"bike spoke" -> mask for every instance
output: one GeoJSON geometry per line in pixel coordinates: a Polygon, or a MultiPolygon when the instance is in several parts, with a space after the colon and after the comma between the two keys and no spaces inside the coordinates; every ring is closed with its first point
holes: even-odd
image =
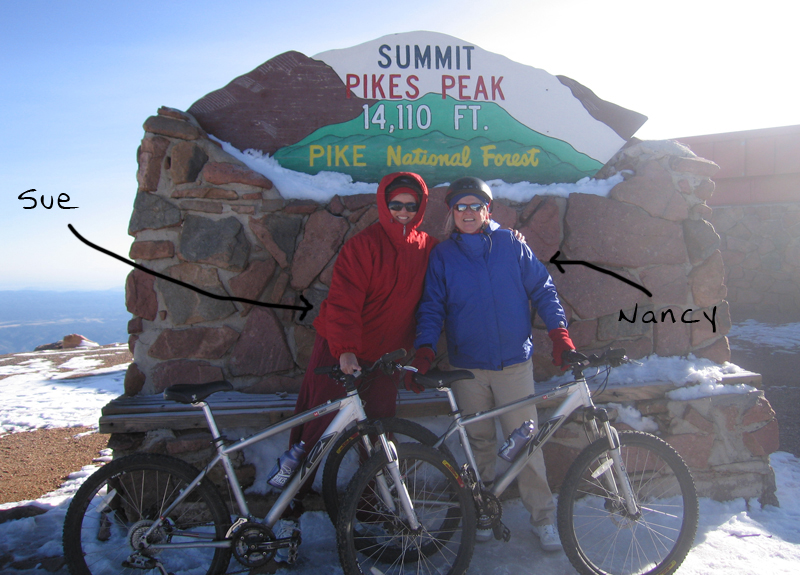
{"type": "Polygon", "coordinates": [[[673,572],[681,563],[692,543],[697,523],[697,497],[690,473],[681,459],[665,442],[642,432],[624,432],[620,434],[620,454],[622,465],[632,491],[633,506],[624,501],[620,470],[608,464],[610,454],[607,441],[603,439],[597,441],[581,453],[565,479],[559,501],[559,527],[565,552],[578,571],[583,574],[638,575],[673,572]]]}

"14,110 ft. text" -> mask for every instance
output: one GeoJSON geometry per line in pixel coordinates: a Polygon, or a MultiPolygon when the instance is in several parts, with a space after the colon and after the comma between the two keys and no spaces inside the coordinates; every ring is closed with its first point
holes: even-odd
{"type": "MultiPolygon", "coordinates": [[[[433,119],[430,107],[424,104],[416,106],[412,104],[398,104],[396,108],[397,112],[395,120],[387,120],[387,110],[384,104],[378,105],[370,118],[370,106],[364,103],[363,110],[364,130],[369,130],[375,125],[381,130],[386,130],[388,122],[388,133],[393,133],[395,128],[399,130],[427,129],[431,126],[433,119]]],[[[481,109],[481,105],[468,105],[456,104],[453,110],[453,129],[457,131],[464,125],[470,126],[473,131],[478,131],[478,114],[481,109]]],[[[483,130],[488,130],[488,126],[483,126],[483,130]]]]}

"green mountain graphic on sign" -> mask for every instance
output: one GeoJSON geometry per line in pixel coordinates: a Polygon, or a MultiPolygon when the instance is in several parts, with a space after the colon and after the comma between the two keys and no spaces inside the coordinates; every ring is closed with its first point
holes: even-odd
{"type": "Polygon", "coordinates": [[[500,106],[492,102],[459,101],[434,94],[429,94],[418,100],[386,100],[364,107],[364,112],[353,120],[320,128],[296,144],[279,149],[274,156],[284,168],[315,175],[323,170],[350,174],[355,181],[376,182],[385,174],[394,171],[414,171],[433,184],[449,181],[467,174],[477,176],[486,180],[499,179],[509,182],[525,181],[542,184],[575,182],[585,177],[591,177],[602,167],[602,163],[576,150],[566,142],[537,132],[518,122],[500,106]]]}

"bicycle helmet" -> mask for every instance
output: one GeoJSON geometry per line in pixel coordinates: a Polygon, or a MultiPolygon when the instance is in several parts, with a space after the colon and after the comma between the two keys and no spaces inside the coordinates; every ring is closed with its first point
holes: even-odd
{"type": "Polygon", "coordinates": [[[423,192],[418,182],[410,176],[399,176],[385,187],[385,193],[387,202],[400,193],[407,192],[411,193],[417,197],[417,201],[421,201],[423,196],[423,192]]]}
{"type": "Polygon", "coordinates": [[[452,182],[449,187],[445,199],[446,204],[451,207],[460,199],[468,195],[472,195],[485,200],[486,204],[491,208],[493,197],[490,187],[481,179],[474,177],[462,177],[452,182]]]}

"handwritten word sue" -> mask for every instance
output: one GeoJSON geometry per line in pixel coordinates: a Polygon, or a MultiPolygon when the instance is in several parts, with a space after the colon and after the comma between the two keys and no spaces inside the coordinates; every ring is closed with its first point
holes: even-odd
{"type": "MultiPolygon", "coordinates": [[[[23,206],[23,209],[35,209],[39,203],[46,209],[51,209],[56,202],[53,196],[49,196],[50,201],[49,206],[46,202],[45,196],[43,193],[40,197],[40,203],[33,197],[31,197],[25,195],[36,191],[36,189],[29,189],[19,195],[17,199],[25,201],[32,202],[32,204],[27,206],[23,206]]],[[[57,204],[60,209],[77,209],[79,206],[72,206],[62,205],[70,201],[69,195],[65,193],[60,193],[58,197],[57,204]]]]}

